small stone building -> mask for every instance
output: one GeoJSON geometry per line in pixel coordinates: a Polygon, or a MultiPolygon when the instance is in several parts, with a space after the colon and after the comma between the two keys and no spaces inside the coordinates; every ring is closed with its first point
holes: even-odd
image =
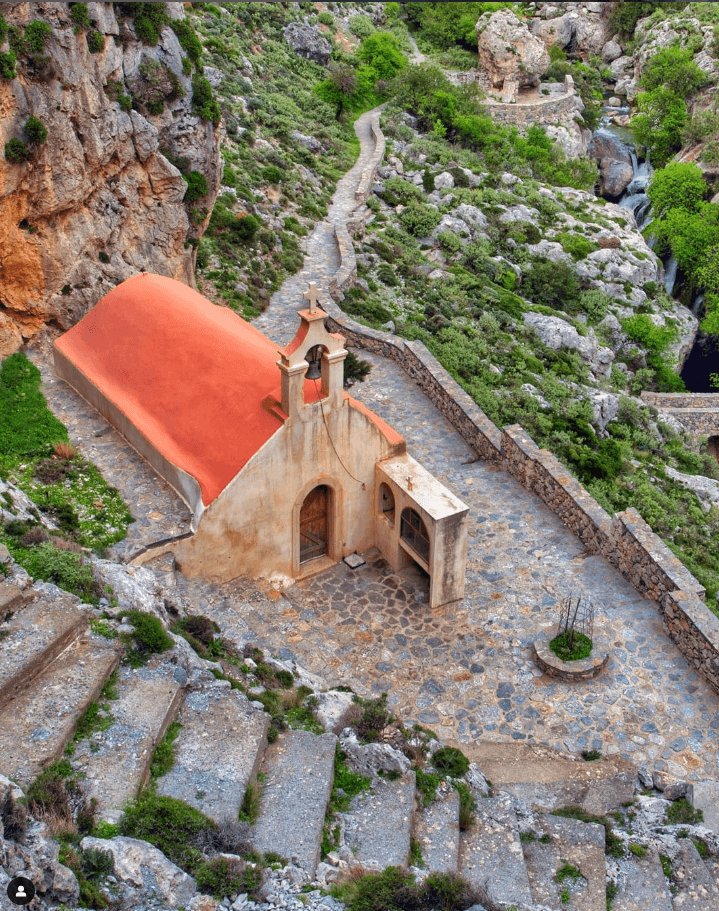
{"type": "Polygon", "coordinates": [[[54,345],[55,371],[114,425],[192,509],[191,535],[147,552],[147,559],[168,549],[184,575],[224,582],[243,574],[255,578],[281,575],[297,579],[315,574],[353,553],[361,553],[376,545],[395,571],[415,562],[429,575],[431,607],[463,597],[469,509],[407,454],[404,439],[343,389],[344,338],[326,331],[324,311],[317,307],[317,288],[309,286],[309,308],[299,312],[300,328],[292,343],[281,349],[232,311],[213,304],[182,283],[144,272],[118,285],[54,345]]]}

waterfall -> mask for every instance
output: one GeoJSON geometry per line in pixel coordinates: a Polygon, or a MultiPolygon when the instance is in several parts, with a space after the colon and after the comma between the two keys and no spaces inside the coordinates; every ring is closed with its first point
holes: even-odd
{"type": "Polygon", "coordinates": [[[675,285],[678,266],[677,261],[673,254],[672,254],[665,266],[665,277],[664,284],[667,293],[671,296],[675,285]]]}

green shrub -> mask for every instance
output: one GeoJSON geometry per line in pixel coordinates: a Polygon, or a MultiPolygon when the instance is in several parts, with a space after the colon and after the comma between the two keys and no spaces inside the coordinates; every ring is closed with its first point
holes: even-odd
{"type": "Polygon", "coordinates": [[[183,179],[187,182],[187,189],[183,201],[188,204],[194,203],[208,194],[208,184],[206,179],[202,173],[194,170],[187,175],[183,175],[183,179]]]}
{"type": "Polygon", "coordinates": [[[555,263],[545,260],[533,262],[531,269],[525,273],[521,287],[522,296],[528,298],[538,304],[551,307],[555,309],[572,311],[576,307],[580,291],[580,283],[575,268],[565,263],[555,263]]]}
{"type": "Polygon", "coordinates": [[[192,99],[192,112],[204,120],[210,121],[215,125],[219,124],[221,117],[221,113],[219,105],[213,96],[211,85],[207,79],[201,76],[193,76],[192,85],[193,94],[192,99]]]}
{"type": "Polygon", "coordinates": [[[262,168],[262,177],[265,182],[274,185],[278,184],[282,179],[283,174],[280,168],[275,165],[268,165],[262,168]]]}
{"type": "Polygon", "coordinates": [[[130,664],[134,666],[139,666],[145,663],[152,654],[161,653],[173,647],[174,643],[165,631],[159,619],[145,612],[137,610],[123,611],[122,617],[128,621],[134,628],[134,632],[128,637],[128,641],[131,645],[131,649],[127,656],[130,664]]]}
{"type": "Polygon", "coordinates": [[[695,809],[686,798],[682,798],[673,802],[667,810],[666,815],[667,824],[672,825],[681,824],[694,825],[702,823],[704,818],[702,809],[695,809]]]}
{"type": "Polygon", "coordinates": [[[52,33],[51,27],[45,22],[41,20],[35,20],[27,25],[24,30],[23,38],[27,52],[35,54],[41,54],[45,47],[46,40],[52,33]]]}
{"type": "Polygon", "coordinates": [[[411,234],[417,237],[423,237],[428,236],[441,220],[441,216],[439,211],[416,201],[412,201],[402,212],[399,217],[400,222],[403,228],[411,234]]]}
{"type": "Polygon", "coordinates": [[[161,796],[148,790],[136,801],[127,806],[118,826],[121,835],[146,841],[158,848],[170,860],[191,874],[198,870],[203,859],[200,851],[193,845],[200,833],[216,831],[217,825],[201,812],[174,798],[161,796]]]}
{"type": "Polygon", "coordinates": [[[453,777],[462,777],[469,769],[469,760],[459,749],[451,747],[443,747],[436,751],[433,755],[431,760],[432,764],[437,770],[453,777]]]}
{"type": "Polygon", "coordinates": [[[100,262],[106,264],[110,262],[110,256],[104,250],[100,250],[98,254],[98,258],[100,262]]]}
{"type": "Polygon", "coordinates": [[[647,62],[643,68],[641,79],[642,88],[649,92],[663,86],[685,100],[707,82],[707,74],[693,61],[691,51],[674,46],[670,46],[657,51],[647,62]]]}
{"type": "Polygon", "coordinates": [[[11,51],[7,53],[0,53],[0,77],[7,81],[14,79],[16,76],[16,56],[14,52],[11,51]]]}
{"type": "Polygon", "coordinates": [[[61,588],[76,595],[85,601],[97,602],[92,564],[87,563],[84,557],[76,552],[59,549],[49,542],[44,542],[21,553],[20,563],[33,578],[39,578],[57,585],[61,588]]]}
{"type": "Polygon", "coordinates": [[[348,351],[347,356],[344,361],[344,365],[343,382],[346,387],[348,379],[358,380],[363,382],[372,369],[372,365],[367,362],[362,360],[352,351],[348,351]]]}
{"type": "MultiPolygon", "coordinates": [[[[191,62],[196,68],[200,69],[202,65],[202,45],[191,22],[187,19],[181,20],[173,19],[171,22],[171,27],[175,33],[183,50],[191,62]]],[[[184,69],[184,59],[183,61],[183,71],[184,69]]]]}
{"type": "Polygon", "coordinates": [[[32,143],[42,144],[46,142],[48,135],[47,129],[44,125],[38,118],[31,116],[25,123],[23,128],[25,133],[32,143]]]}
{"type": "Polygon", "coordinates": [[[603,292],[598,290],[587,290],[580,293],[579,297],[578,310],[587,316],[588,322],[595,324],[600,321],[606,315],[613,300],[610,296],[603,292]]]}
{"type": "Polygon", "coordinates": [[[330,26],[334,25],[334,17],[329,11],[323,11],[318,14],[318,22],[325,25],[330,26]]]}
{"type": "Polygon", "coordinates": [[[583,259],[591,252],[598,249],[597,245],[581,235],[567,233],[563,233],[556,236],[555,240],[559,242],[562,246],[563,250],[571,255],[575,261],[583,259]]]}
{"type": "Polygon", "coordinates": [[[99,53],[103,51],[104,47],[104,35],[99,30],[93,29],[88,31],[86,35],[87,46],[90,53],[99,53]]]}
{"type": "Polygon", "coordinates": [[[360,14],[350,17],[349,24],[349,29],[354,35],[360,38],[366,38],[375,32],[375,28],[371,18],[367,15],[360,14]]]}
{"type": "Polygon", "coordinates": [[[6,160],[14,164],[18,164],[26,162],[31,156],[30,151],[24,142],[14,137],[4,145],[4,152],[6,160]]]}
{"type": "Polygon", "coordinates": [[[215,899],[220,900],[241,892],[252,893],[261,880],[261,871],[255,868],[248,868],[241,860],[233,860],[223,857],[218,857],[213,860],[205,862],[198,868],[195,878],[200,893],[212,895],[215,899]]]}
{"type": "Polygon", "coordinates": [[[8,29],[7,23],[4,17],[0,11],[0,44],[4,41],[7,35],[8,29]]]}
{"type": "Polygon", "coordinates": [[[657,169],[652,176],[647,194],[652,203],[654,217],[657,218],[673,208],[682,208],[692,212],[697,211],[701,202],[707,197],[707,186],[701,170],[695,162],[671,162],[665,168],[657,169]]]}
{"type": "Polygon", "coordinates": [[[175,755],[174,748],[174,743],[178,736],[182,726],[179,722],[172,722],[162,739],[155,748],[151,761],[150,772],[152,779],[156,779],[165,775],[171,770],[174,764],[175,755]]]}
{"type": "Polygon", "coordinates": [[[87,4],[78,2],[70,5],[71,21],[80,28],[90,28],[92,23],[89,17],[87,4]]]}

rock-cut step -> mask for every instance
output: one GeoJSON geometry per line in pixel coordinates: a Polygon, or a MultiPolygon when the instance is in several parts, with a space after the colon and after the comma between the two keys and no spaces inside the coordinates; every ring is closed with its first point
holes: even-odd
{"type": "Polygon", "coordinates": [[[343,822],[345,845],[352,849],[357,862],[367,869],[382,870],[388,866],[407,867],[410,848],[410,837],[413,829],[415,802],[415,772],[404,773],[398,780],[374,779],[371,789],[354,797],[349,812],[339,815],[343,822]]]}
{"type": "Polygon", "coordinates": [[[523,846],[531,893],[535,902],[559,909],[565,906],[561,896],[562,889],[568,889],[572,908],[576,911],[606,911],[606,897],[605,828],[600,825],[567,818],[543,816],[539,823],[539,829],[532,834],[551,838],[547,843],[540,841],[525,841],[523,846]],[[579,871],[582,877],[565,876],[560,882],[557,875],[566,865],[579,871]]]}
{"type": "Polygon", "coordinates": [[[619,884],[619,890],[613,901],[612,907],[613,911],[673,911],[669,886],[669,882],[664,873],[658,853],[655,849],[651,849],[643,859],[631,857],[621,862],[623,876],[619,884]]]}
{"type": "Polygon", "coordinates": [[[252,842],[255,849],[261,852],[274,851],[289,860],[294,856],[301,867],[314,877],[320,855],[324,820],[333,785],[335,750],[337,739],[334,734],[317,735],[306,731],[291,731],[283,734],[265,751],[260,770],[263,777],[259,816],[253,831],[252,842]]]}
{"type": "Polygon", "coordinates": [[[702,911],[719,908],[719,883],[715,880],[690,839],[679,839],[680,851],[674,863],[674,880],[678,889],[677,893],[673,898],[673,911],[702,911]]]}
{"type": "Polygon", "coordinates": [[[28,688],[18,693],[0,709],[0,773],[17,781],[22,787],[26,787],[47,763],[59,759],[66,745],[73,736],[77,720],[98,696],[106,681],[120,661],[121,649],[117,644],[87,630],[35,676],[28,688]]]}
{"type": "Polygon", "coordinates": [[[83,791],[88,798],[96,798],[98,816],[114,824],[121,816],[123,804],[136,796],[148,778],[153,751],[177,713],[182,700],[183,691],[174,678],[175,665],[156,659],[146,666],[136,669],[122,667],[118,683],[118,698],[109,704],[114,721],[108,729],[97,733],[79,745],[73,757],[73,766],[84,774],[83,791]]]}
{"type": "Polygon", "coordinates": [[[462,834],[460,849],[460,874],[480,893],[480,901],[485,901],[489,904],[501,902],[532,905],[532,898],[528,875],[519,835],[518,823],[511,799],[507,796],[479,799],[475,814],[475,824],[462,834]]]}
{"type": "Polygon", "coordinates": [[[11,612],[10,620],[1,626],[4,635],[0,641],[0,706],[5,706],[12,697],[28,687],[33,679],[83,631],[88,624],[89,612],[81,610],[64,597],[50,600],[38,597],[26,603],[36,593],[31,590],[20,594],[4,589],[0,614],[0,620],[11,612]]]}
{"type": "Polygon", "coordinates": [[[460,838],[459,819],[460,800],[458,792],[452,787],[445,785],[445,789],[429,805],[418,810],[415,820],[415,836],[419,843],[425,868],[430,872],[453,873],[458,872],[460,838]]]}
{"type": "Polygon", "coordinates": [[[247,785],[254,778],[267,738],[269,715],[251,705],[246,696],[230,687],[229,681],[214,680],[188,694],[177,719],[182,726],[174,745],[174,764],[168,773],[157,780],[157,793],[184,801],[218,822],[237,819],[247,785]]]}

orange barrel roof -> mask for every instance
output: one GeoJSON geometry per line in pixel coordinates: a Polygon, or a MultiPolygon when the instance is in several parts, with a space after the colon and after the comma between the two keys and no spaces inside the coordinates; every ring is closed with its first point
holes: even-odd
{"type": "MultiPolygon", "coordinates": [[[[280,400],[280,378],[277,346],[230,309],[212,304],[197,292],[174,279],[143,272],[123,282],[105,296],[79,323],[55,341],[55,345],[104,395],[118,407],[164,457],[199,481],[205,507],[211,503],[252,457],[283,424],[261,405],[268,395],[280,400]]],[[[315,383],[305,381],[305,402],[318,400],[315,383]]]]}

